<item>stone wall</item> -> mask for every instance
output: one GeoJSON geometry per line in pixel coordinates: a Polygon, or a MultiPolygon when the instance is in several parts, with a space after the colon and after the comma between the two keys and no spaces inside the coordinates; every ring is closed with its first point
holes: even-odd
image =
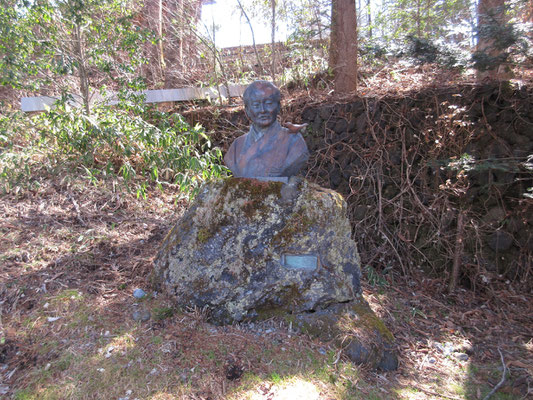
{"type": "MultiPolygon", "coordinates": [[[[285,120],[310,123],[304,135],[312,154],[305,173],[309,179],[338,191],[347,199],[354,237],[358,243],[363,266],[381,270],[396,269],[408,274],[413,268],[444,276],[449,274],[455,257],[460,261],[462,284],[481,287],[494,280],[515,280],[531,287],[533,248],[533,200],[526,195],[533,184],[532,160],[527,159],[533,152],[533,90],[529,87],[514,88],[507,85],[464,85],[427,90],[405,96],[364,97],[342,102],[313,104],[303,99],[293,101],[282,112],[285,120]],[[463,213],[465,224],[457,228],[458,213],[463,213]],[[464,250],[458,252],[457,237],[464,239],[464,250]]],[[[187,118],[194,121],[197,117],[213,134],[214,141],[226,149],[235,135],[235,126],[246,129],[247,123],[243,110],[222,113],[215,118],[188,113],[187,118]]]]}

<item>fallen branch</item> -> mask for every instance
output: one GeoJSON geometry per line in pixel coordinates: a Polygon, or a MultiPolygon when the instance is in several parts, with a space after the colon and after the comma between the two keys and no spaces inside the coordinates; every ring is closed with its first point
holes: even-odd
{"type": "Polygon", "coordinates": [[[504,383],[506,379],[507,368],[504,359],[503,355],[499,347],[498,351],[500,355],[503,369],[502,376],[502,377],[499,383],[491,390],[483,400],[488,400],[504,383]]]}

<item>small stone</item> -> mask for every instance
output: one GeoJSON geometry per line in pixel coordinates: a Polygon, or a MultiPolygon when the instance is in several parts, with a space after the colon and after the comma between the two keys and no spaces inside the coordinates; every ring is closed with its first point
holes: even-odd
{"type": "Polygon", "coordinates": [[[321,346],[318,350],[319,353],[323,355],[327,354],[326,353],[326,349],[322,347],[321,346]]]}
{"type": "Polygon", "coordinates": [[[509,250],[512,245],[514,240],[512,235],[507,232],[500,230],[498,230],[488,237],[488,244],[491,249],[496,252],[500,252],[504,251],[509,250]]]}
{"type": "Polygon", "coordinates": [[[391,351],[385,350],[387,351],[384,351],[383,355],[380,361],[377,366],[378,369],[386,372],[389,371],[394,371],[398,369],[399,363],[397,355],[392,351],[391,351]]]}
{"type": "Polygon", "coordinates": [[[336,133],[340,133],[345,132],[348,126],[348,122],[344,119],[339,119],[336,123],[334,129],[334,130],[336,133]]]}
{"type": "Polygon", "coordinates": [[[138,299],[140,299],[144,298],[147,294],[145,291],[139,288],[136,288],[133,292],[133,296],[138,299]]]}
{"type": "Polygon", "coordinates": [[[44,369],[46,371],[48,371],[50,369],[51,365],[50,363],[47,363],[44,369]]]}
{"type": "Polygon", "coordinates": [[[370,354],[369,350],[358,340],[351,340],[347,345],[344,352],[348,358],[352,361],[357,364],[364,364],[369,360],[370,354]]]}
{"type": "Polygon", "coordinates": [[[110,358],[112,354],[111,354],[115,349],[115,347],[113,346],[109,346],[109,347],[106,352],[105,357],[106,358],[110,358]]]}
{"type": "Polygon", "coordinates": [[[434,364],[436,363],[436,359],[434,357],[430,357],[428,360],[428,361],[430,364],[434,364]]]}
{"type": "Polygon", "coordinates": [[[448,342],[443,345],[442,345],[438,343],[434,346],[436,347],[442,352],[445,357],[446,357],[450,355],[454,352],[454,348],[452,344],[448,342]]]}
{"type": "Polygon", "coordinates": [[[331,106],[324,106],[319,109],[319,116],[324,120],[326,120],[330,118],[333,112],[333,107],[331,106]]]}
{"type": "Polygon", "coordinates": [[[171,342],[168,342],[161,346],[161,351],[164,353],[171,353],[172,351],[172,346],[171,342]]]}
{"type": "Polygon", "coordinates": [[[482,218],[483,222],[490,224],[493,223],[499,223],[505,219],[506,217],[506,213],[504,209],[500,207],[491,207],[493,208],[489,209],[485,216],[482,218]]]}
{"type": "Polygon", "coordinates": [[[364,205],[359,205],[361,206],[356,206],[353,213],[353,216],[357,221],[362,220],[365,218],[369,210],[369,208],[368,207],[364,205]]]}
{"type": "Polygon", "coordinates": [[[138,321],[144,322],[148,321],[151,317],[151,315],[149,311],[145,310],[137,310],[133,312],[132,315],[133,320],[138,321]]]}
{"type": "Polygon", "coordinates": [[[458,360],[463,361],[468,361],[469,357],[467,354],[463,353],[457,353],[455,356],[458,360]]]}
{"type": "Polygon", "coordinates": [[[474,354],[475,350],[473,346],[469,344],[467,344],[463,346],[459,349],[459,352],[464,353],[465,353],[470,356],[474,354]]]}
{"type": "Polygon", "coordinates": [[[0,384],[0,395],[5,395],[9,393],[9,386],[4,384],[0,384]]]}

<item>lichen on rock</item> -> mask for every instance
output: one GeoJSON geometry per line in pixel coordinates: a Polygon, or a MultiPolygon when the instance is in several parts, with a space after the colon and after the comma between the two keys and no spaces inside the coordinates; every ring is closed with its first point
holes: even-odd
{"type": "Polygon", "coordinates": [[[351,230],[346,214],[346,204],[338,193],[320,187],[295,177],[287,184],[242,178],[231,178],[206,184],[192,206],[171,231],[165,240],[155,263],[156,274],[169,293],[175,296],[179,304],[210,308],[212,322],[222,324],[257,317],[262,310],[277,309],[293,313],[318,310],[335,303],[350,301],[360,292],[360,276],[359,259],[356,246],[351,237],[351,230]],[[291,266],[292,259],[296,262],[316,262],[316,267],[291,266]]]}

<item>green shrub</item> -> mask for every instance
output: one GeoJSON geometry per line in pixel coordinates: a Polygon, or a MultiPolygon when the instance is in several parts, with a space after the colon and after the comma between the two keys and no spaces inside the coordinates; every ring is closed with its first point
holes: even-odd
{"type": "Polygon", "coordinates": [[[201,126],[190,127],[180,115],[161,112],[143,107],[134,111],[105,106],[93,108],[90,116],[82,110],[63,104],[51,110],[32,117],[13,115],[0,120],[0,161],[0,177],[4,182],[4,187],[19,183],[25,178],[29,179],[33,173],[31,160],[36,151],[46,155],[45,160],[51,165],[69,163],[85,173],[93,183],[104,176],[121,176],[129,188],[133,187],[138,196],[146,197],[146,186],[152,181],[160,187],[163,182],[178,184],[181,190],[190,196],[194,196],[202,182],[226,174],[226,169],[221,164],[221,151],[217,148],[212,148],[208,137],[201,126]],[[15,149],[11,143],[18,142],[23,135],[32,136],[31,140],[15,149]]]}

